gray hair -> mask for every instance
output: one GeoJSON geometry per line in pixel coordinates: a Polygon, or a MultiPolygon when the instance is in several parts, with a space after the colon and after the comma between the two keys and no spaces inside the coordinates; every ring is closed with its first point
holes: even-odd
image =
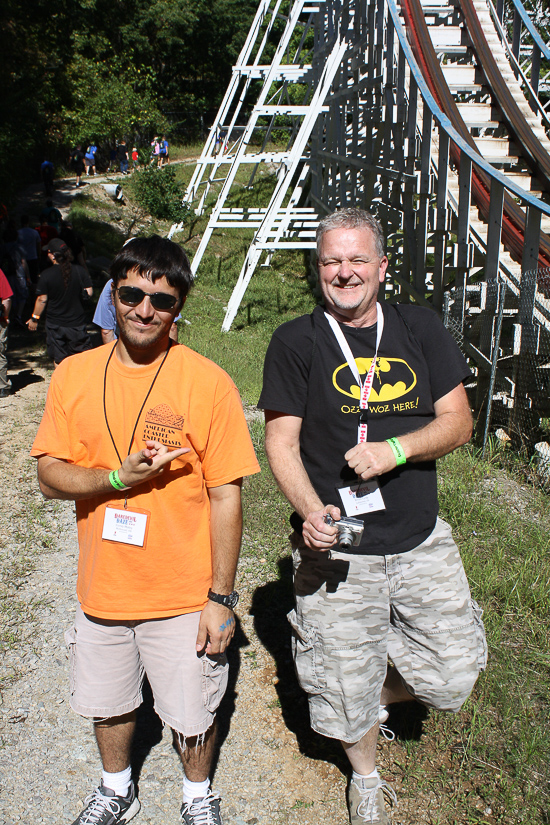
{"type": "Polygon", "coordinates": [[[320,221],[316,232],[317,254],[319,255],[322,238],[325,233],[331,230],[338,229],[366,229],[372,233],[377,257],[382,258],[385,254],[385,239],[381,224],[372,214],[365,210],[353,207],[337,210],[320,221]]]}

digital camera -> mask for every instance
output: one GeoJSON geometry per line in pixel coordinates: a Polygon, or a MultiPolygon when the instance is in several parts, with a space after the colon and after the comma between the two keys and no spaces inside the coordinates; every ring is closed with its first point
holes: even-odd
{"type": "Polygon", "coordinates": [[[344,517],[337,521],[332,518],[328,513],[324,518],[325,523],[336,527],[338,531],[338,543],[343,552],[347,552],[354,546],[358,546],[361,540],[364,530],[364,523],[360,520],[350,517],[344,517]]]}

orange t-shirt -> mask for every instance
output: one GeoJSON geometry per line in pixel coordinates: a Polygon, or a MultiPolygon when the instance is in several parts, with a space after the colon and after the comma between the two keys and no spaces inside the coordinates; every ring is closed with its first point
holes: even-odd
{"type": "MultiPolygon", "coordinates": [[[[107,368],[105,399],[106,418],[121,459],[125,459],[135,423],[139,417],[130,452],[141,450],[147,440],[156,440],[172,447],[190,447],[190,452],[175,460],[160,476],[125,492],[97,496],[76,502],[79,549],[77,596],[85,613],[105,619],[140,619],[164,617],[203,609],[212,580],[208,490],[259,471],[237,389],[227,374],[220,367],[181,344],[171,348],[140,415],[141,408],[161,362],[138,368],[125,367],[114,353],[107,368]],[[128,509],[137,508],[150,514],[145,545],[138,547],[102,538],[106,504],[122,507],[127,496],[128,509]]],[[[83,467],[113,469],[121,466],[106,423],[103,403],[106,363],[113,347],[105,346],[65,359],[53,374],[43,417],[31,451],[32,456],[48,455],[83,467]]]]}

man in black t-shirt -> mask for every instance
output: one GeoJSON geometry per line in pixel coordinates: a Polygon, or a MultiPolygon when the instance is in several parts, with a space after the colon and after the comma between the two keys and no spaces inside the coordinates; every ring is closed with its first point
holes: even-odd
{"type": "MultiPolygon", "coordinates": [[[[277,483],[295,509],[291,521],[296,532],[293,555],[296,608],[290,615],[296,668],[301,685],[308,692],[312,727],[318,732],[341,741],[353,770],[347,796],[351,825],[389,823],[384,796],[396,801],[394,791],[377,775],[375,761],[378,727],[388,719],[387,704],[416,699],[433,708],[457,712],[469,695],[487,656],[481,612],[471,597],[459,554],[448,525],[438,517],[435,460],[470,440],[472,420],[463,382],[471,375],[460,351],[433,311],[421,307],[381,305],[376,300],[388,266],[380,224],[367,212],[345,208],[322,220],[317,231],[319,279],[325,305],[276,329],[266,356],[263,389],[259,404],[266,414],[266,449],[277,483]],[[350,544],[345,544],[337,523],[344,517],[357,520],[350,544]]],[[[394,735],[382,724],[386,737],[394,735]]]]}
{"type": "Polygon", "coordinates": [[[36,299],[33,312],[27,323],[29,331],[36,332],[40,318],[47,309],[46,322],[47,349],[56,366],[67,356],[93,348],[87,330],[85,312],[83,302],[91,297],[93,290],[92,282],[89,273],[83,267],[72,264],[73,256],[67,244],[61,238],[53,238],[45,248],[51,266],[41,273],[36,288],[36,299]]]}

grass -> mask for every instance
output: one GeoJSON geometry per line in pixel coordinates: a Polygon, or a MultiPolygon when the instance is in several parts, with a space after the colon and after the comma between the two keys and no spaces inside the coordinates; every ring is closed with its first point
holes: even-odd
{"type": "Polygon", "coordinates": [[[463,733],[463,770],[485,786],[487,782],[487,764],[493,765],[494,783],[492,806],[496,821],[540,823],[548,822],[550,817],[548,774],[550,755],[550,732],[547,721],[550,704],[550,645],[548,635],[550,612],[550,562],[549,557],[550,500],[543,493],[506,473],[489,461],[480,461],[477,451],[471,449],[459,451],[441,462],[440,496],[443,513],[451,523],[460,546],[474,597],[483,605],[490,655],[487,671],[481,678],[467,709],[469,717],[463,733]]]}
{"type": "MultiPolygon", "coordinates": [[[[412,811],[402,822],[417,821],[418,805],[425,803],[422,822],[461,825],[472,822],[540,825],[550,822],[548,767],[550,759],[550,648],[548,637],[550,602],[550,567],[549,554],[550,500],[535,488],[513,462],[504,470],[490,451],[485,461],[474,448],[463,448],[439,463],[441,513],[452,526],[462,553],[474,596],[483,607],[490,655],[488,667],[462,711],[454,716],[404,708],[395,712],[398,739],[386,745],[399,792],[401,812],[412,811]]],[[[315,303],[307,281],[305,261],[298,255],[277,255],[268,269],[257,269],[230,333],[220,333],[225,309],[241,268],[249,238],[244,231],[215,231],[186,305],[180,340],[220,364],[236,381],[246,406],[255,404],[260,392],[263,357],[273,330],[284,321],[311,310],[315,303]]],[[[337,761],[335,746],[308,733],[306,706],[293,678],[287,643],[288,634],[284,614],[290,602],[290,568],[288,556],[289,507],[273,482],[263,450],[263,421],[253,420],[250,431],[264,472],[245,481],[243,489],[245,520],[240,580],[254,592],[253,610],[257,635],[277,660],[280,704],[285,722],[299,734],[300,748],[314,757],[337,761]]],[[[236,192],[231,205],[253,205],[274,183],[266,176],[252,189],[236,192]]],[[[194,218],[178,239],[193,255],[208,217],[194,218]]],[[[182,186],[190,179],[192,164],[177,167],[182,186]]],[[[93,222],[93,210],[85,209],[85,217],[93,222]]],[[[115,237],[106,236],[108,246],[115,237]]]]}

